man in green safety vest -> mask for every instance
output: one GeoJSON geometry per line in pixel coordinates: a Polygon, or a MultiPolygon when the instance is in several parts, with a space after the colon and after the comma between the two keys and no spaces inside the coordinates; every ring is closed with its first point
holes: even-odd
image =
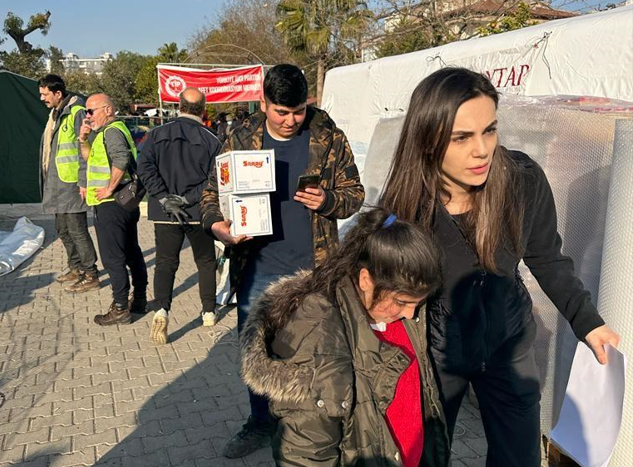
{"type": "Polygon", "coordinates": [[[95,218],[94,222],[100,255],[103,265],[110,277],[113,296],[113,301],[107,312],[95,316],[94,321],[100,325],[128,324],[132,321],[131,312],[145,313],[146,304],[147,272],[143,254],[138,242],[137,224],[140,217],[140,210],[128,211],[115,201],[113,194],[131,179],[129,173],[130,167],[135,168],[137,152],[132,136],[123,122],[115,120],[115,108],[110,98],[104,94],[96,94],[89,97],[86,103],[86,116],[79,133],[79,138],[82,156],[87,162],[87,183],[86,200],[88,205],[94,208],[95,218]],[[132,274],[133,295],[128,299],[130,292],[130,283],[128,277],[128,266],[132,274]]]}
{"type": "Polygon", "coordinates": [[[67,284],[65,291],[78,293],[100,288],[96,264],[97,258],[94,246],[88,230],[87,219],[88,207],[85,202],[86,186],[86,163],[80,156],[80,149],[78,139],[79,130],[85,117],[85,110],[82,99],[67,92],[64,81],[59,76],[50,74],[40,79],[38,83],[41,101],[51,110],[41,141],[40,150],[40,183],[43,209],[45,213],[55,214],[55,226],[67,253],[69,271],[56,278],[58,282],[67,284]]]}

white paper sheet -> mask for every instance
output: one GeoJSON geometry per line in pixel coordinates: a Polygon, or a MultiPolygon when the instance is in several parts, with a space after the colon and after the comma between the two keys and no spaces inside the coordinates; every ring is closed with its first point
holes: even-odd
{"type": "Polygon", "coordinates": [[[626,356],[613,347],[607,346],[608,365],[603,366],[598,363],[590,349],[583,343],[578,343],[559,420],[550,435],[551,440],[565,453],[583,467],[606,467],[610,460],[620,431],[625,387],[626,356]]]}

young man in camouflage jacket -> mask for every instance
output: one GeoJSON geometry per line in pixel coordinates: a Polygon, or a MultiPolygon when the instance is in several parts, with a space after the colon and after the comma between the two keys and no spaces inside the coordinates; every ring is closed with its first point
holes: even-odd
{"type": "MultiPolygon", "coordinates": [[[[203,229],[230,247],[230,269],[231,291],[237,293],[238,309],[238,331],[240,331],[254,302],[270,284],[301,269],[310,269],[321,262],[329,251],[338,244],[337,219],[347,218],[359,210],[364,200],[364,192],[351,149],[344,134],[323,110],[307,106],[307,81],[298,67],[283,64],[275,66],[268,72],[264,81],[264,96],[260,101],[261,112],[249,118],[231,132],[222,151],[275,149],[276,192],[271,194],[273,235],[253,239],[245,236],[230,236],[230,222],[224,219],[220,211],[216,172],[212,171],[200,202],[203,229]],[[300,174],[314,174],[319,176],[319,187],[297,191],[297,179],[300,174]]],[[[269,413],[267,399],[249,392],[252,414],[240,432],[231,439],[225,448],[224,455],[230,458],[242,457],[259,448],[268,445],[275,428],[269,413]]]]}

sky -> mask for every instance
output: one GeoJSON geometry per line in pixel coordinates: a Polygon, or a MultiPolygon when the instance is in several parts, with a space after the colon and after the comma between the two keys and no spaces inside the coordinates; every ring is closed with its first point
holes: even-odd
{"type": "MultiPolygon", "coordinates": [[[[175,42],[183,49],[196,31],[216,22],[225,0],[22,0],[0,0],[0,22],[4,21],[9,10],[23,19],[26,23],[31,15],[50,10],[52,27],[45,37],[38,31],[27,36],[27,41],[36,46],[47,48],[51,45],[61,48],[64,53],[73,52],[83,58],[95,57],[107,52],[115,54],[123,49],[143,54],[155,54],[158,48],[165,43],[175,42]]],[[[609,0],[581,0],[569,3],[574,0],[553,0],[554,5],[566,4],[563,9],[574,11],[585,11],[593,5],[609,3],[609,0]]],[[[0,50],[11,50],[15,48],[13,40],[1,32],[0,37],[6,37],[5,42],[0,45],[0,50]]],[[[615,4],[621,0],[610,0],[615,4]]]]}
{"type": "MultiPolygon", "coordinates": [[[[180,48],[186,47],[187,43],[195,32],[215,21],[225,0],[25,0],[0,0],[0,24],[6,18],[7,12],[11,11],[27,23],[30,16],[50,9],[52,26],[46,37],[36,30],[25,39],[35,46],[47,48],[51,45],[61,48],[64,53],[73,52],[82,57],[95,57],[106,52],[115,53],[122,50],[127,50],[143,54],[155,54],[158,48],[165,43],[176,42],[180,48]]],[[[9,50],[15,48],[15,44],[11,38],[0,32],[0,37],[6,38],[0,49],[9,50]]]]}

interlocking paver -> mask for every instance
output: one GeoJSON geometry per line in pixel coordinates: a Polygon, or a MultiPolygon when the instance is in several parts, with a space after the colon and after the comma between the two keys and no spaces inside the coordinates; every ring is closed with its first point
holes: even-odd
{"type": "MultiPolygon", "coordinates": [[[[170,343],[158,347],[148,339],[152,315],[136,316],[133,324],[102,328],[93,324],[93,316],[106,310],[112,301],[107,274],[102,273],[103,288],[80,295],[67,294],[54,279],[65,262],[65,251],[54,231],[54,219],[42,216],[32,220],[46,229],[44,247],[16,271],[0,278],[0,390],[8,399],[0,409],[0,466],[17,465],[28,467],[50,466],[153,467],[273,467],[270,448],[262,449],[243,459],[224,459],[220,454],[229,437],[240,429],[249,412],[247,393],[239,375],[236,312],[233,307],[222,308],[222,320],[214,328],[202,328],[199,317],[199,298],[195,280],[197,272],[190,247],[185,243],[175,283],[174,298],[169,329],[170,343]]],[[[467,403],[459,414],[453,467],[475,467],[485,465],[485,438],[477,410],[467,403]]],[[[153,225],[142,217],[139,226],[139,240],[148,264],[149,284],[153,281],[155,258],[153,225]]],[[[10,230],[14,223],[0,218],[0,230],[10,230]]]]}
{"type": "Polygon", "coordinates": [[[49,466],[54,467],[60,467],[83,466],[93,466],[96,460],[95,448],[87,448],[67,454],[61,454],[51,457],[49,466]]]}
{"type": "Polygon", "coordinates": [[[177,447],[183,447],[188,446],[189,442],[190,442],[186,436],[184,430],[179,430],[173,432],[155,436],[147,436],[143,437],[142,442],[146,452],[153,452],[162,448],[177,447]]]}
{"type": "Polygon", "coordinates": [[[69,426],[73,424],[73,412],[68,412],[61,415],[42,417],[30,418],[30,424],[29,431],[33,432],[39,430],[43,428],[49,428],[55,426],[69,426]]]}
{"type": "Polygon", "coordinates": [[[100,433],[92,434],[80,434],[73,437],[73,450],[83,450],[86,448],[99,445],[111,445],[113,446],[117,444],[117,435],[115,429],[111,429],[100,433]]]}
{"type": "Polygon", "coordinates": [[[176,465],[178,465],[189,459],[194,459],[205,458],[212,459],[218,457],[213,446],[209,440],[203,440],[198,443],[189,445],[185,447],[170,447],[167,449],[170,460],[176,465]]]}

